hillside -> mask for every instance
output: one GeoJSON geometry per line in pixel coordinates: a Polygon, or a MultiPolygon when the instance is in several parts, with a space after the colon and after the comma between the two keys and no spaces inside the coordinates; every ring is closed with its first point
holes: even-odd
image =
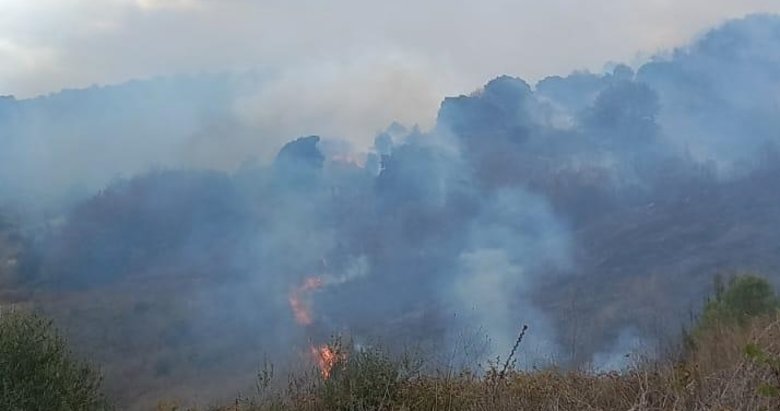
{"type": "MultiPolygon", "coordinates": [[[[0,129],[0,199],[22,217],[0,221],[0,302],[30,304],[54,318],[80,353],[103,365],[108,393],[124,407],[144,410],[161,398],[185,398],[199,403],[228,398],[251,385],[263,357],[272,357],[286,369],[311,366],[313,352],[325,346],[332,335],[349,335],[358,347],[379,340],[393,347],[415,346],[433,355],[452,355],[451,361],[481,365],[511,349],[522,323],[531,327],[516,360],[521,370],[539,366],[621,368],[626,353],[640,346],[652,355],[660,353],[696,315],[717,275],[752,270],[780,286],[780,150],[778,105],[780,17],[759,15],[729,22],[686,46],[633,68],[620,64],[601,74],[581,73],[546,78],[533,86],[516,77],[500,76],[472,94],[445,98],[431,130],[394,124],[378,134],[370,151],[357,153],[344,141],[317,136],[300,137],[268,152],[242,152],[241,167],[209,164],[212,140],[198,151],[167,161],[188,142],[216,132],[227,140],[256,137],[226,109],[239,85],[221,77],[152,80],[112,87],[74,90],[38,99],[0,101],[0,117],[11,126],[0,129]],[[52,147],[55,163],[76,171],[44,166],[50,157],[27,146],[28,142],[89,148],[74,162],[52,147]],[[41,215],[33,193],[56,186],[41,215]],[[134,120],[149,117],[147,129],[134,120]],[[125,151],[128,140],[140,151],[125,151]]],[[[622,381],[635,393],[637,381],[622,381]]]]}

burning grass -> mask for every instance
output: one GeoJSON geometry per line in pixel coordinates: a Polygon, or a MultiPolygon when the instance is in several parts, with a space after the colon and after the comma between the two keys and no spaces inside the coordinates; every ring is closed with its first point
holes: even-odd
{"type": "Polygon", "coordinates": [[[253,411],[278,410],[304,411],[315,410],[628,410],[780,410],[780,317],[772,313],[743,324],[721,324],[698,332],[679,353],[657,360],[641,360],[621,372],[601,373],[583,370],[569,371],[558,369],[519,370],[511,366],[503,373],[503,364],[496,363],[483,370],[441,370],[430,372],[428,366],[414,356],[403,355],[394,357],[379,348],[345,349],[352,345],[339,343],[331,348],[347,355],[334,362],[328,376],[314,372],[290,376],[286,387],[273,391],[267,378],[254,399],[239,400],[231,406],[217,409],[253,411]]]}

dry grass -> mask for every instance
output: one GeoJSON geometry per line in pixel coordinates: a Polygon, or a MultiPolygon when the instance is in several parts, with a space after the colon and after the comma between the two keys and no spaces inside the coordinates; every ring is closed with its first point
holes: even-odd
{"type": "MultiPolygon", "coordinates": [[[[407,358],[393,359],[378,350],[365,353],[351,353],[352,359],[340,364],[330,380],[324,381],[315,373],[291,376],[285,389],[263,392],[268,385],[261,385],[256,398],[238,400],[229,406],[215,409],[246,411],[284,410],[297,411],[344,410],[417,410],[478,411],[486,410],[741,410],[780,410],[780,317],[757,319],[745,326],[715,327],[696,336],[695,343],[676,358],[641,362],[622,372],[600,373],[552,369],[529,371],[511,370],[502,376],[499,367],[492,367],[485,372],[425,373],[407,358]]],[[[261,373],[263,384],[268,384],[268,374],[261,373]]],[[[166,405],[159,408],[168,410],[177,408],[166,405]]]]}

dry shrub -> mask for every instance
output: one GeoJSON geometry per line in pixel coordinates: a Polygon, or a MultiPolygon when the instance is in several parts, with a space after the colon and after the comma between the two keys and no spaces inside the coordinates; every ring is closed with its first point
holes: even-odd
{"type": "Polygon", "coordinates": [[[607,373],[562,370],[555,368],[527,371],[510,368],[504,375],[496,365],[486,371],[466,370],[419,373],[421,362],[405,357],[392,357],[384,351],[375,348],[349,352],[348,360],[339,365],[330,379],[324,381],[316,371],[291,377],[284,392],[265,400],[242,401],[223,410],[283,410],[298,411],[331,410],[445,410],[449,411],[528,410],[633,410],[741,410],[752,411],[780,409],[780,318],[773,314],[754,319],[744,324],[727,323],[711,327],[696,334],[694,347],[675,358],[639,361],[627,370],[607,373]]]}

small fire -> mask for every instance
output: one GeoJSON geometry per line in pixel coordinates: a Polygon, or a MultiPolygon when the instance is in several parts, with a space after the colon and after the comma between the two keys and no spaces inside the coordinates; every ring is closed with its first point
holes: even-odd
{"type": "Polygon", "coordinates": [[[289,303],[294,315],[296,322],[301,325],[306,326],[311,325],[313,321],[309,306],[305,300],[305,297],[312,292],[323,287],[323,280],[319,277],[307,277],[302,285],[292,290],[289,296],[289,303]]]}
{"type": "Polygon", "coordinates": [[[328,379],[334,366],[344,357],[328,345],[323,345],[318,347],[310,346],[310,351],[320,370],[321,374],[324,379],[328,379]]]}
{"type": "MultiPolygon", "coordinates": [[[[313,323],[313,316],[309,305],[308,296],[313,292],[326,286],[322,277],[317,276],[313,276],[305,279],[303,283],[291,291],[288,300],[296,322],[304,327],[310,327],[313,323]]],[[[339,361],[345,360],[345,355],[339,352],[339,349],[326,344],[318,346],[312,344],[309,348],[311,357],[317,365],[323,378],[327,380],[330,376],[333,368],[339,361]]]]}

